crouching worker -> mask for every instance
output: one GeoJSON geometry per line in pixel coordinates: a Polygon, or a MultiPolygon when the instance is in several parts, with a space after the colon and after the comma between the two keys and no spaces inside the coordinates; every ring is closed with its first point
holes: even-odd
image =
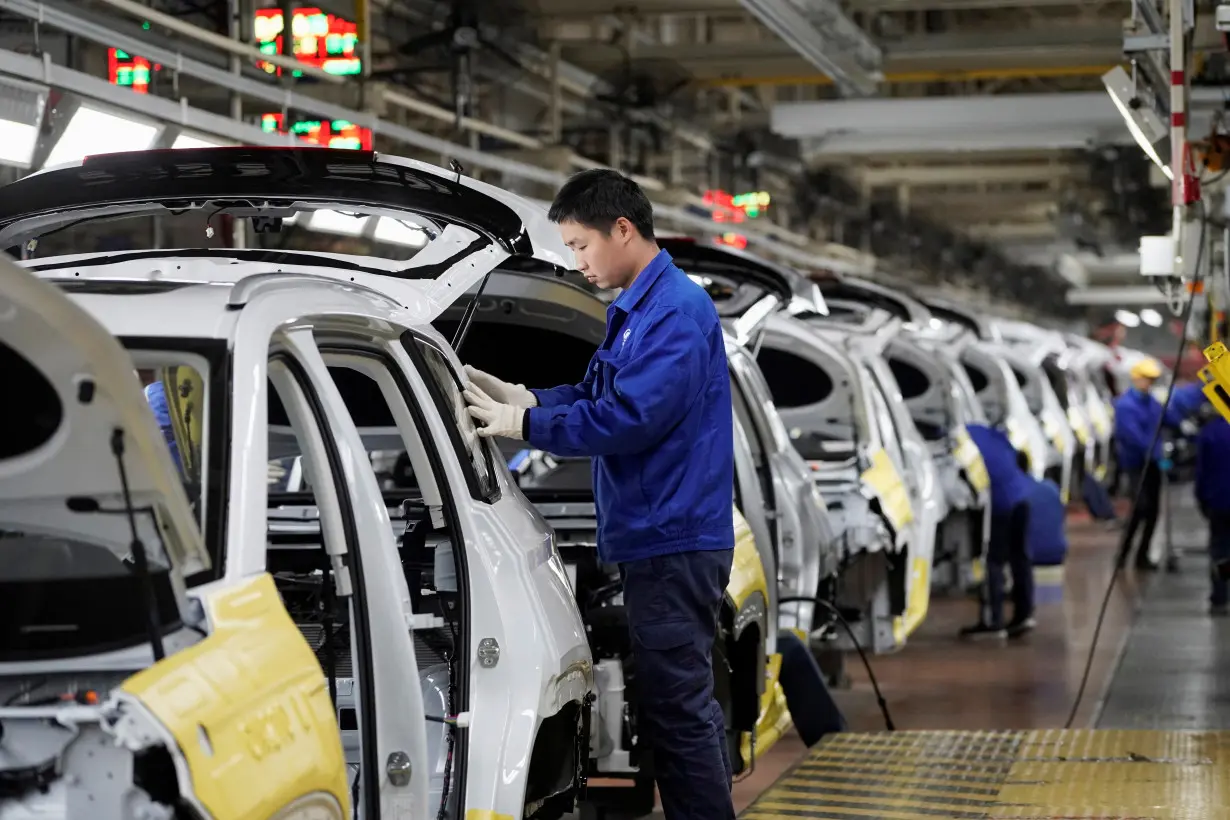
{"type": "Polygon", "coordinates": [[[1068,549],[1065,530],[1066,512],[1059,486],[1050,479],[1036,480],[1028,472],[1028,457],[1024,452],[1018,452],[1018,465],[1031,485],[1028,501],[1030,509],[1027,543],[1027,550],[1032,566],[1055,566],[1063,563],[1068,549]]]}
{"type": "Polygon", "coordinates": [[[782,658],[780,680],[792,721],[802,741],[810,748],[828,734],[847,731],[846,721],[828,689],[824,675],[807,644],[792,630],[779,630],[777,648],[782,658]]]}
{"type": "Polygon", "coordinates": [[[985,564],[985,580],[982,593],[980,620],[960,631],[962,637],[973,639],[1014,637],[1024,634],[1033,628],[1034,589],[1032,567],[1027,549],[1030,511],[1031,478],[1019,467],[1017,451],[1003,432],[985,425],[967,425],[967,431],[978,447],[985,463],[991,486],[991,531],[985,564]],[[1012,573],[1013,618],[1005,625],[1003,618],[1005,564],[1012,573]]]}
{"type": "Polygon", "coordinates": [[[1230,611],[1227,578],[1230,574],[1230,423],[1214,412],[1215,417],[1205,423],[1196,440],[1196,459],[1194,489],[1201,512],[1208,521],[1209,531],[1208,546],[1211,574],[1210,614],[1223,615],[1230,611]]]}

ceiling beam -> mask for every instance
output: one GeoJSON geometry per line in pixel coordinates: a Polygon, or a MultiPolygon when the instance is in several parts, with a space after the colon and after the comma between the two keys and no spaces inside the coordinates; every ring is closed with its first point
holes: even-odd
{"type": "MultiPolygon", "coordinates": [[[[1117,27],[1083,25],[1047,28],[1024,28],[982,31],[970,30],[908,36],[884,43],[881,70],[887,75],[917,72],[952,71],[968,72],[1001,71],[1021,72],[1031,68],[1046,69],[1110,65],[1122,62],[1122,34],[1117,27]]],[[[700,80],[739,77],[756,78],[817,73],[810,63],[798,56],[789,44],[777,38],[755,39],[744,34],[736,39],[737,33],[732,24],[730,38],[718,37],[716,42],[637,45],[636,59],[677,62],[700,80]]],[[[594,40],[563,40],[565,58],[599,71],[618,66],[624,58],[616,49],[596,48],[594,40]]]]}
{"type": "Polygon", "coordinates": [[[929,186],[967,185],[974,183],[1002,184],[1061,179],[1085,175],[1088,171],[1087,165],[1078,163],[1031,162],[1012,164],[972,164],[966,163],[941,165],[884,167],[851,169],[851,173],[859,180],[870,187],[907,186],[914,188],[929,186]]]}
{"type": "Polygon", "coordinates": [[[1095,306],[1144,305],[1162,304],[1168,301],[1164,293],[1152,284],[1135,286],[1106,287],[1096,287],[1069,290],[1066,294],[1068,304],[1076,305],[1095,306]]]}
{"type": "Polygon", "coordinates": [[[1122,119],[1109,95],[1103,92],[1077,92],[1050,94],[1019,94],[999,96],[955,96],[912,98],[882,98],[870,100],[836,100],[776,103],[771,110],[771,129],[782,136],[800,138],[836,133],[883,134],[916,133],[949,133],[972,130],[985,131],[1013,131],[1022,128],[1077,126],[1086,128],[1118,123],[1126,133],[1122,119]]]}
{"type": "Polygon", "coordinates": [[[962,232],[975,239],[992,242],[1001,241],[1015,241],[1055,237],[1056,231],[1055,226],[1049,222],[991,222],[989,223],[972,223],[961,228],[962,232]]]}

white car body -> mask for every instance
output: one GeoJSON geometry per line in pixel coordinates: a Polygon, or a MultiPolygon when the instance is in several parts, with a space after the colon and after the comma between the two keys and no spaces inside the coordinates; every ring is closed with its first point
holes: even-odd
{"type": "MultiPolygon", "coordinates": [[[[189,590],[198,596],[265,571],[269,557],[283,558],[265,545],[270,535],[289,531],[323,539],[336,565],[347,542],[360,555],[369,604],[370,658],[377,702],[407,704],[366,715],[361,678],[354,680],[360,727],[376,729],[379,748],[348,742],[347,757],[384,767],[399,734],[413,733],[414,784],[416,795],[441,797],[440,768],[454,748],[443,749],[443,729],[425,741],[422,697],[440,689],[415,662],[414,641],[445,621],[414,609],[388,507],[370,460],[371,441],[400,440],[413,467],[428,528],[452,548],[466,629],[458,640],[464,680],[452,682],[461,695],[455,733],[465,793],[448,816],[553,816],[585,780],[581,765],[562,773],[564,794],[552,793],[558,772],[534,771],[533,766],[568,766],[567,757],[588,747],[588,715],[595,693],[594,670],[585,631],[549,526],[525,499],[493,445],[476,437],[459,392],[464,378],[458,357],[429,323],[515,250],[554,264],[570,264],[571,256],[539,209],[499,189],[423,163],[356,152],[323,152],[333,178],[351,176],[345,197],[311,187],[287,194],[298,209],[364,207],[373,176],[404,185],[403,210],[386,201],[364,212],[379,218],[406,218],[434,229],[437,237],[407,264],[341,254],[295,253],[288,264],[252,261],[239,251],[159,251],[113,262],[98,254],[35,260],[40,277],[87,287],[74,298],[144,359],[158,358],[141,340],[162,339],[164,351],[202,342],[219,348],[234,387],[228,410],[231,426],[205,434],[227,457],[225,559],[216,576],[189,590]],[[268,446],[290,431],[268,421],[271,404],[267,384],[276,385],[291,424],[308,407],[328,421],[339,484],[319,483],[314,491],[331,504],[337,495],[355,511],[349,537],[323,503],[265,508],[272,454],[268,446]],[[379,386],[394,424],[375,430],[357,425],[330,369],[360,372],[379,386]],[[463,215],[469,224],[440,219],[448,208],[466,205],[492,212],[463,215]],[[424,191],[426,213],[415,211],[415,195],[424,191]]],[[[388,778],[364,764],[360,794],[368,802],[375,787],[389,816],[426,816],[389,792],[388,778]]],[[[38,231],[67,218],[47,210],[23,220],[0,220],[0,238],[38,231]]],[[[201,157],[226,165],[233,153],[178,151],[158,159],[174,174],[201,157]]],[[[23,179],[75,186],[82,175],[72,168],[23,179]]],[[[97,195],[94,208],[122,214],[140,205],[107,203],[105,190],[97,195]]],[[[209,200],[209,189],[184,189],[177,197],[209,200]]],[[[302,452],[320,476],[322,453],[302,452]]],[[[265,162],[271,155],[258,151],[241,161],[265,162]]],[[[224,180],[218,198],[238,196],[224,180]]],[[[110,174],[109,162],[85,170],[110,174]]],[[[293,163],[311,164],[307,154],[293,157],[293,163]]]]}
{"type": "MultiPolygon", "coordinates": [[[[816,330],[816,323],[782,314],[767,317],[756,357],[792,442],[809,465],[842,545],[842,564],[832,598],[856,634],[859,644],[881,654],[902,647],[911,576],[904,557],[917,555],[919,537],[915,498],[905,481],[909,467],[889,402],[862,353],[845,347],[845,333],[834,337],[816,330]]],[[[824,637],[832,650],[854,650],[843,630],[833,630],[824,637]]]]}
{"type": "Polygon", "coordinates": [[[1022,387],[1009,363],[1004,341],[997,324],[950,302],[929,299],[925,303],[941,326],[940,332],[948,338],[952,349],[958,356],[989,424],[1005,431],[1014,447],[1029,457],[1031,475],[1037,479],[1043,479],[1052,446],[1043,430],[1041,423],[1031,410],[1022,387]]]}

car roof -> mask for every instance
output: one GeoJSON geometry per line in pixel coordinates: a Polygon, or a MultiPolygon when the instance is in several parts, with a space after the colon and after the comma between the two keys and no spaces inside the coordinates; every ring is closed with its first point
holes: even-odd
{"type": "MultiPolygon", "coordinates": [[[[246,303],[263,291],[275,288],[285,291],[288,309],[292,307],[295,296],[326,291],[338,314],[355,313],[380,316],[434,339],[442,339],[427,321],[422,321],[414,311],[404,309],[382,292],[303,274],[256,274],[231,282],[146,282],[127,280],[53,280],[76,302],[95,316],[112,334],[122,338],[139,337],[230,340],[246,303]]],[[[53,278],[44,271],[43,278],[53,278]]]]}

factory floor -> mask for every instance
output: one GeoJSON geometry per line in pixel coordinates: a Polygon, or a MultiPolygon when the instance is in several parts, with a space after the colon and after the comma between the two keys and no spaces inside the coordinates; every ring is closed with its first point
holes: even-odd
{"type": "MultiPolygon", "coordinates": [[[[835,693],[851,725],[851,733],[832,736],[808,752],[795,739],[766,754],[757,777],[735,787],[741,820],[782,820],[796,818],[912,820],[916,818],[1152,818],[1170,820],[1230,818],[1230,733],[1216,730],[1230,727],[1230,619],[1207,614],[1208,576],[1204,527],[1188,502],[1188,488],[1175,488],[1171,535],[1178,572],[1124,573],[1111,597],[1086,690],[1070,730],[1064,730],[1081,679],[1097,615],[1108,582],[1119,533],[1074,515],[1069,525],[1071,549],[1061,582],[1044,580],[1036,632],[1018,643],[965,645],[952,636],[974,611],[971,602],[937,600],[924,625],[899,655],[872,660],[898,731],[887,734],[865,674],[852,668],[853,688],[835,693]]],[[[1157,534],[1159,551],[1165,539],[1164,526],[1157,534]]]]}
{"type": "MultiPolygon", "coordinates": [[[[976,616],[976,604],[967,598],[933,598],[928,617],[900,653],[870,659],[898,732],[888,734],[865,669],[854,655],[847,664],[851,686],[833,692],[849,723],[850,733],[831,736],[809,751],[793,733],[779,741],[733,789],[741,820],[808,818],[909,820],[940,817],[1087,818],[1230,819],[1230,802],[1230,734],[1230,706],[1230,619],[1207,615],[1208,580],[1204,525],[1191,508],[1188,487],[1175,490],[1171,535],[1180,571],[1141,573],[1129,568],[1118,580],[1106,613],[1084,694],[1069,731],[1063,731],[1080,685],[1100,606],[1110,578],[1121,531],[1074,511],[1068,525],[1070,552],[1062,572],[1040,571],[1036,631],[1022,639],[1001,643],[960,641],[956,631],[976,616]]],[[[1157,532],[1155,554],[1165,545],[1165,525],[1157,532]]]]}

